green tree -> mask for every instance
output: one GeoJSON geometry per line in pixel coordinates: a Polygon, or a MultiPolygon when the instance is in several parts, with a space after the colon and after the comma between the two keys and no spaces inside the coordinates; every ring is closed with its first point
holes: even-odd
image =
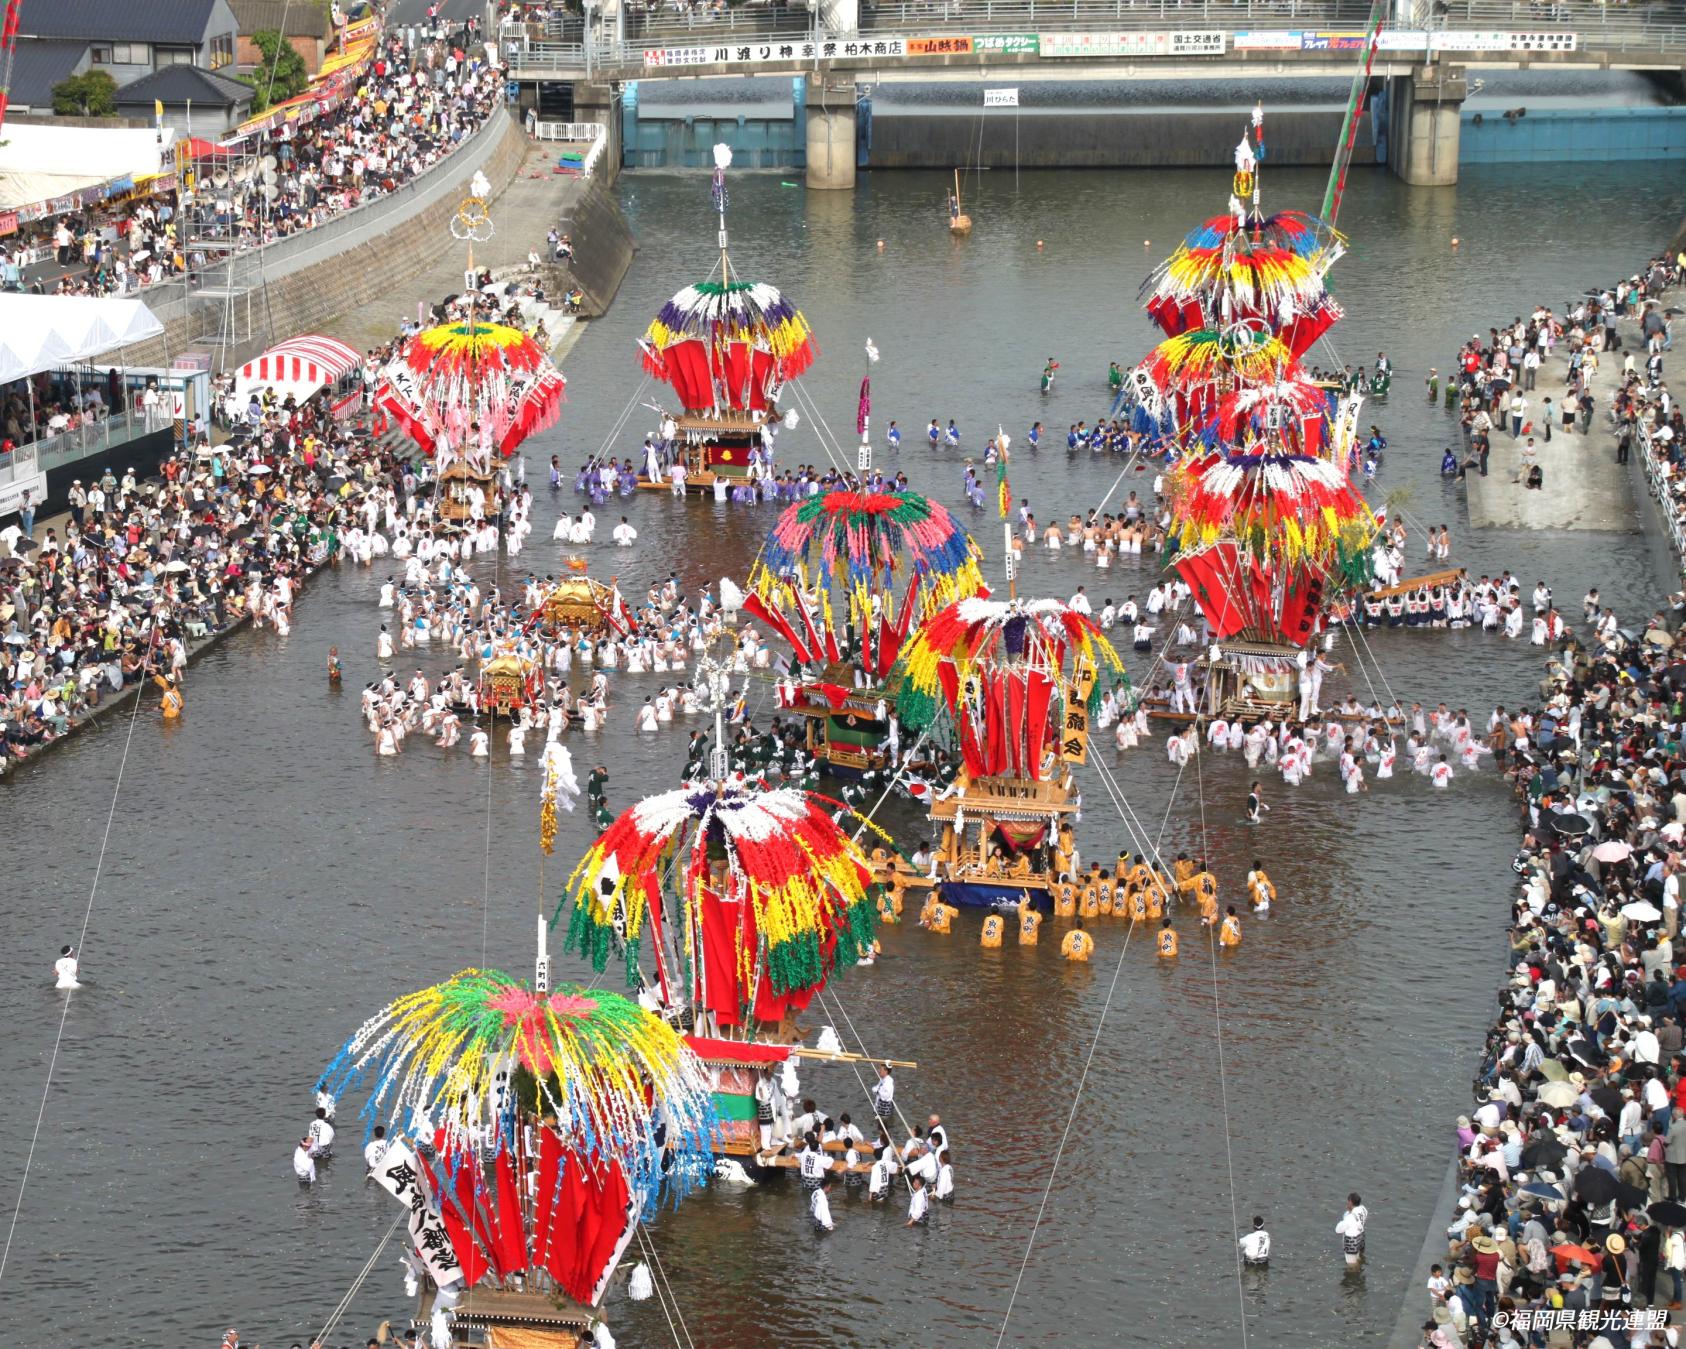
{"type": "Polygon", "coordinates": [[[104,117],[116,115],[115,96],[117,85],[113,78],[105,71],[91,70],[84,73],[71,76],[52,88],[53,112],[60,116],[104,117]]]}
{"type": "Polygon", "coordinates": [[[261,59],[251,73],[241,78],[254,87],[253,112],[260,112],[274,104],[282,103],[300,93],[309,85],[310,77],[302,56],[275,30],[265,30],[253,34],[251,40],[261,53],[261,59]]]}

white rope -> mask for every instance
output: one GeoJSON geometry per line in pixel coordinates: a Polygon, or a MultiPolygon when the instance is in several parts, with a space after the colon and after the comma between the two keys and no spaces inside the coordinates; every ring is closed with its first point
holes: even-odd
{"type": "MultiPolygon", "coordinates": [[[[676,1347],[683,1344],[669,1308],[666,1296],[652,1274],[652,1285],[669,1328],[671,1337],[676,1347]]],[[[641,1250],[647,1253],[649,1249],[648,1242],[640,1224],[637,1230],[641,1250]]]]}
{"type": "MultiPolygon", "coordinates": [[[[1231,1135],[1223,1046],[1216,945],[1217,920],[1208,926],[1208,942],[1211,959],[1215,1039],[1217,1052],[1219,1085],[1223,1116],[1230,1204],[1232,1212],[1232,1237],[1234,1241],[1235,1263],[1242,1343],[1244,1349],[1248,1341],[1245,1295],[1239,1242],[1240,1238],[1231,1135]]],[[[1207,830],[1201,747],[1197,740],[1194,756],[1196,764],[1201,817],[1201,848],[1204,859],[1207,846],[1207,830]]]]}
{"type": "MultiPolygon", "coordinates": [[[[153,631],[148,658],[143,665],[116,778],[83,921],[75,950],[78,961],[82,956],[114,819],[138,715],[145,693],[145,684],[151,665],[151,656],[157,645],[158,621],[156,613],[153,617],[153,631]]],[[[68,1015],[76,989],[66,991],[39,1109],[4,1247],[0,1252],[0,1282],[2,1282],[22,1207],[61,1047],[68,1015]]]]}
{"type": "MultiPolygon", "coordinates": [[[[821,1003],[824,1007],[828,990],[838,1013],[842,1018],[859,1047],[860,1054],[865,1058],[872,1058],[863,1037],[859,1033],[835,991],[822,988],[819,993],[821,1003]]],[[[883,1126],[876,1109],[876,1100],[861,1074],[857,1064],[850,1063],[850,1067],[873,1113],[869,1116],[885,1135],[888,1147],[892,1154],[896,1152],[894,1140],[883,1126]]],[[[913,1134],[913,1128],[897,1103],[892,1098],[892,1106],[898,1119],[909,1135],[913,1134]]],[[[911,1192],[911,1179],[906,1168],[898,1165],[897,1169],[907,1189],[911,1192]]]]}
{"type": "Polygon", "coordinates": [[[799,378],[789,381],[793,397],[806,413],[816,423],[816,438],[827,458],[840,475],[847,476],[850,472],[840,459],[841,448],[813,397],[809,394],[799,378]],[[833,453],[833,446],[837,446],[837,452],[833,453]]]}
{"type": "Polygon", "coordinates": [[[638,402],[639,398],[651,377],[646,373],[610,429],[598,451],[589,459],[588,464],[593,464],[602,459],[610,446],[622,432],[638,402]]]}
{"type": "Polygon", "coordinates": [[[402,1210],[393,1220],[384,1234],[340,1301],[335,1307],[321,1329],[314,1337],[312,1343],[319,1344],[333,1331],[348,1309],[355,1296],[374,1268],[380,1254],[402,1221],[409,1215],[402,1210]]]}
{"type": "Polygon", "coordinates": [[[640,1220],[638,1232],[642,1246],[652,1263],[657,1277],[653,1282],[667,1289],[667,1300],[671,1303],[673,1316],[677,1320],[679,1331],[683,1334],[685,1344],[694,1349],[694,1342],[689,1333],[676,1297],[673,1292],[671,1283],[666,1274],[653,1240],[640,1220]]]}
{"type": "MultiPolygon", "coordinates": [[[[1132,916],[1096,1027],[1048,1177],[996,1342],[997,1349],[1003,1343],[1008,1326],[1047,1206],[1053,1185],[1109,1011],[1136,922],[1132,916]]],[[[1172,794],[1173,803],[1182,779],[1186,763],[1180,768],[1172,794]]],[[[1128,830],[1133,826],[1121,808],[1119,812],[1128,830]]],[[[1148,843],[1157,857],[1159,851],[1157,841],[1148,843]]],[[[1168,804],[1166,816],[1168,820],[1170,808],[1168,804]]]]}

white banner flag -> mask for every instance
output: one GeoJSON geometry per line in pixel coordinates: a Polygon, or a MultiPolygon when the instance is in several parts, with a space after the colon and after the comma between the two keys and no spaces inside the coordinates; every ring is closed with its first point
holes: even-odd
{"type": "Polygon", "coordinates": [[[1017,87],[1002,89],[985,89],[983,107],[1019,107],[1019,91],[1017,87]]]}
{"type": "Polygon", "coordinates": [[[413,1246],[436,1283],[443,1288],[462,1279],[461,1267],[441,1218],[431,1211],[423,1185],[420,1165],[414,1153],[404,1141],[395,1139],[373,1173],[377,1183],[409,1208],[409,1231],[413,1246]]]}

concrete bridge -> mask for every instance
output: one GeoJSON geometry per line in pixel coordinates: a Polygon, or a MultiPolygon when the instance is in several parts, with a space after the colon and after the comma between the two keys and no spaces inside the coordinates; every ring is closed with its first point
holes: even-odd
{"type": "MultiPolygon", "coordinates": [[[[572,86],[569,120],[600,120],[611,129],[611,158],[619,158],[618,89],[634,81],[781,75],[801,76],[809,187],[852,188],[856,170],[857,105],[863,89],[893,83],[1196,80],[1242,81],[1268,99],[1268,82],[1314,76],[1350,78],[1367,52],[1368,5],[1355,0],[903,0],[857,5],[857,0],[820,0],[817,11],[748,4],[713,18],[604,8],[593,27],[530,24],[504,30],[509,79],[544,103],[546,90],[572,86]]],[[[1651,3],[1620,9],[1596,2],[1396,1],[1372,67],[1372,93],[1386,91],[1387,162],[1405,182],[1428,185],[1456,182],[1462,114],[1472,70],[1638,70],[1676,82],[1686,70],[1686,3],[1651,3]]]]}

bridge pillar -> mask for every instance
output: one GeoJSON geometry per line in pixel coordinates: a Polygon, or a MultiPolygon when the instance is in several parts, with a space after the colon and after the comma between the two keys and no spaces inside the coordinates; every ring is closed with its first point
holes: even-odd
{"type": "Polygon", "coordinates": [[[605,181],[611,184],[615,181],[622,165],[623,145],[622,106],[617,87],[608,83],[578,81],[574,87],[574,120],[581,122],[599,122],[606,126],[608,140],[603,158],[605,181]]]}
{"type": "Polygon", "coordinates": [[[855,85],[853,79],[817,74],[808,78],[806,86],[806,184],[807,188],[848,190],[855,186],[857,161],[856,145],[857,125],[855,85]]]}
{"type": "Polygon", "coordinates": [[[1388,92],[1389,164],[1395,174],[1412,186],[1454,185],[1458,180],[1462,104],[1467,95],[1467,80],[1462,72],[1453,73],[1445,64],[1417,67],[1410,74],[1390,78],[1388,92]]]}

